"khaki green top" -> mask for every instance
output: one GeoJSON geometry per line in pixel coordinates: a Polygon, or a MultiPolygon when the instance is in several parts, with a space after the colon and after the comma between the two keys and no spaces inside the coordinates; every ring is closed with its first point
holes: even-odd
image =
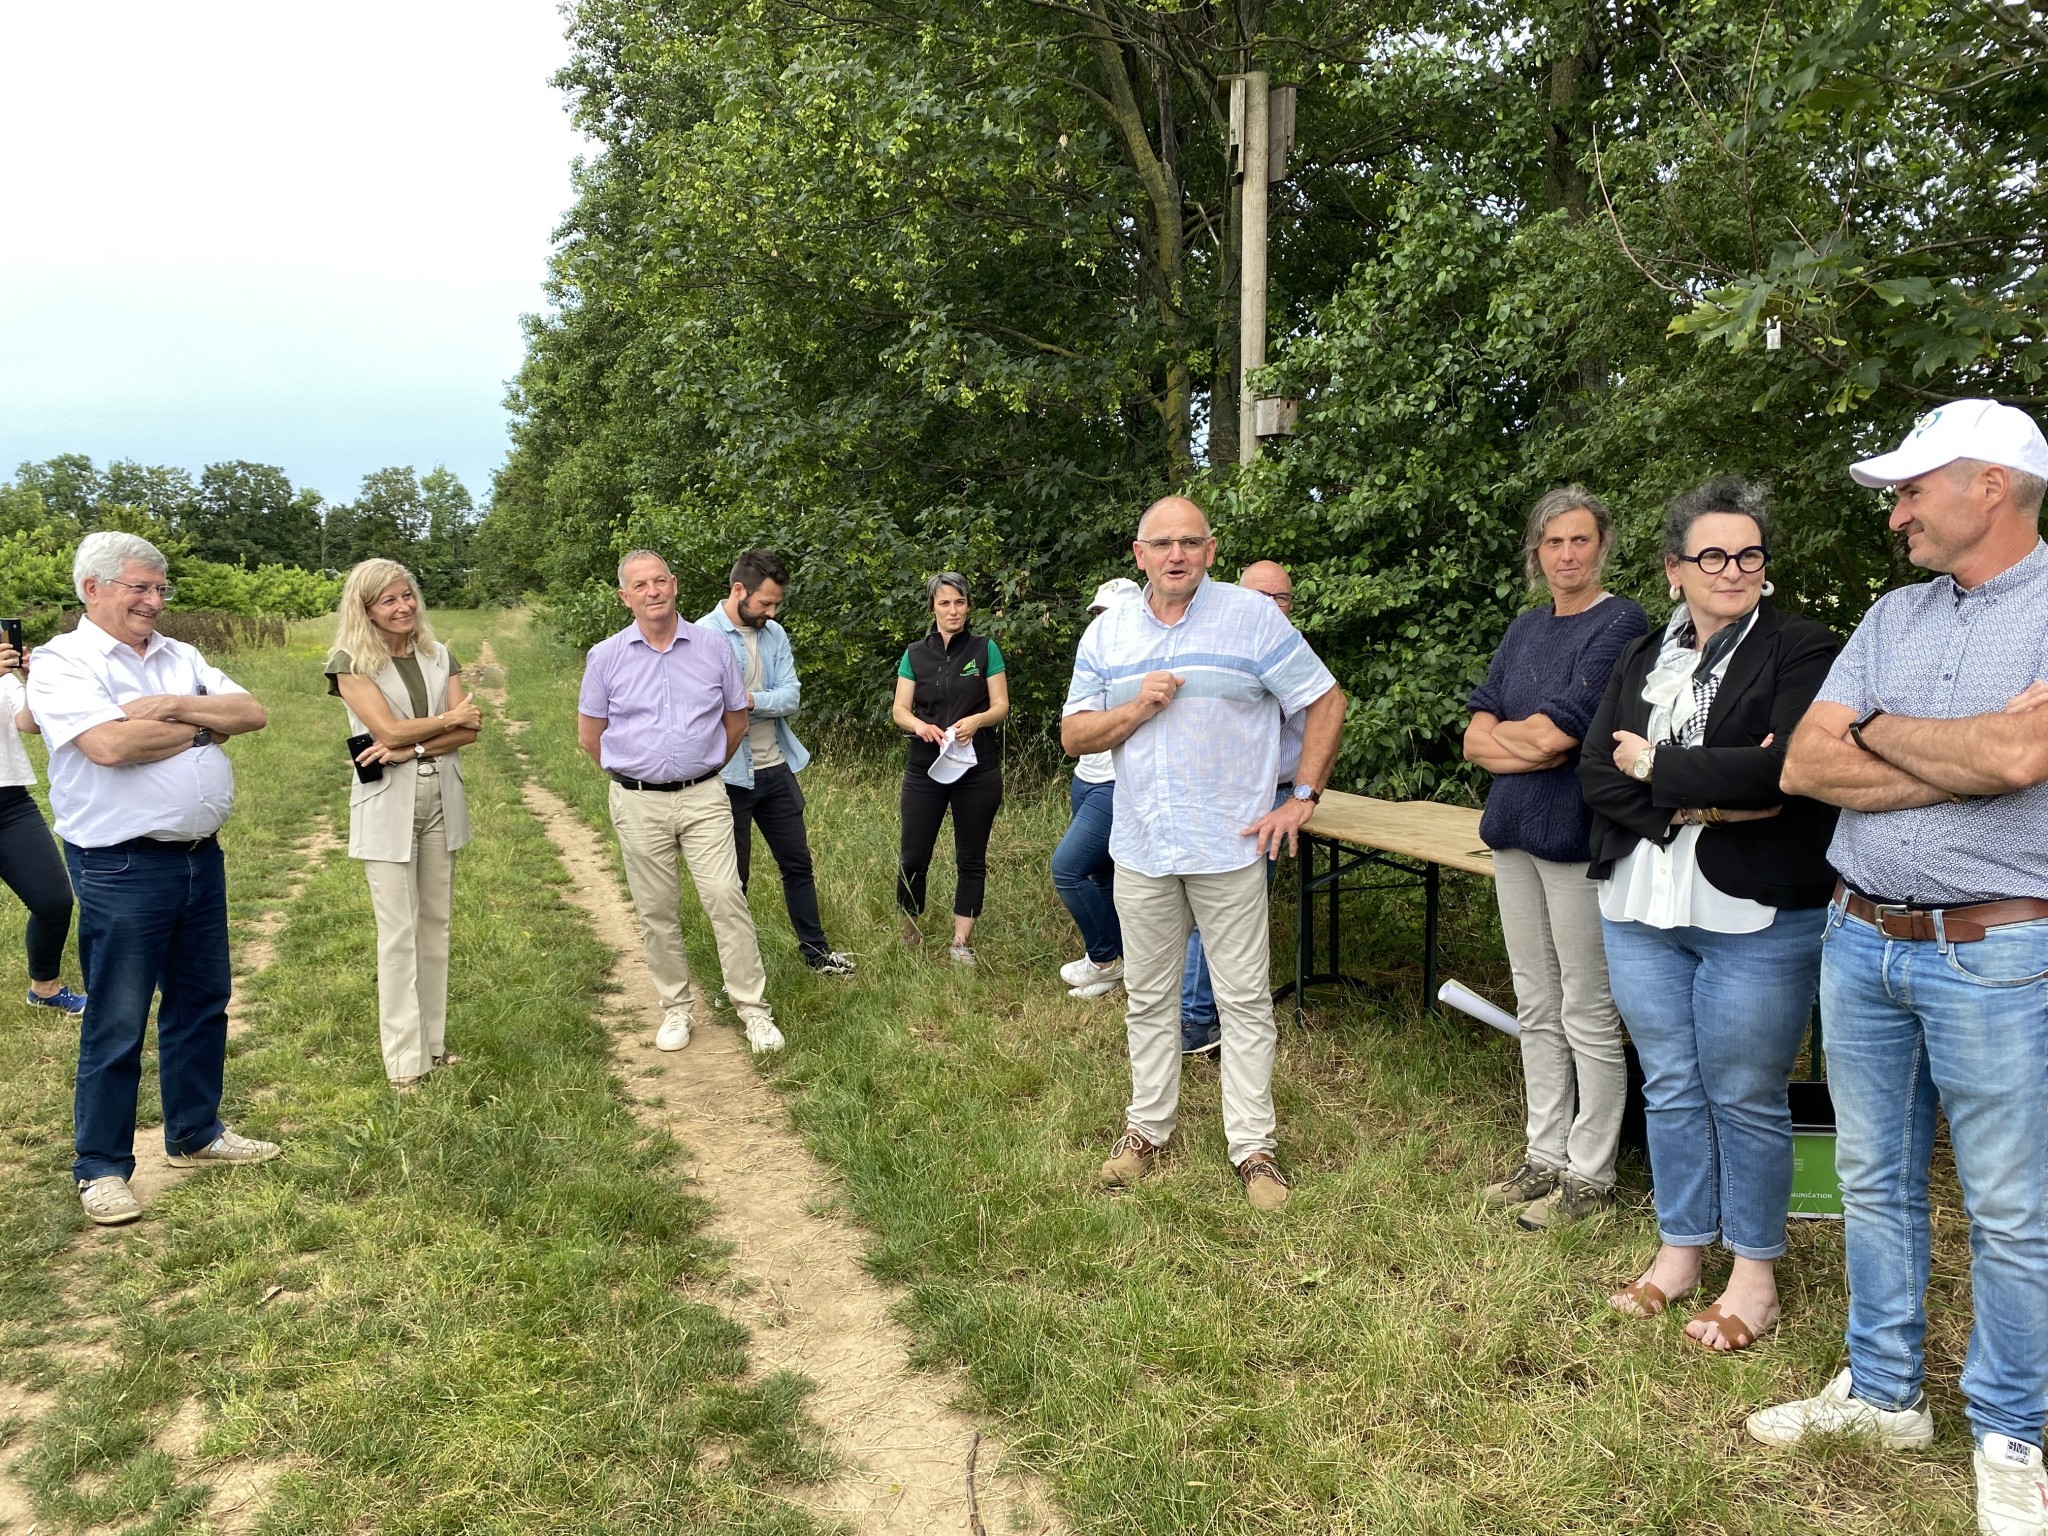
{"type": "MultiPolygon", "coordinates": [[[[431,707],[424,678],[416,656],[389,658],[404,683],[413,708],[413,718],[424,719],[438,712],[431,707]]],[[[330,652],[325,668],[331,697],[340,695],[337,679],[339,675],[352,674],[356,671],[351,656],[344,650],[336,649],[330,652]]],[[[460,671],[460,664],[450,651],[448,661],[451,676],[460,671]]]]}

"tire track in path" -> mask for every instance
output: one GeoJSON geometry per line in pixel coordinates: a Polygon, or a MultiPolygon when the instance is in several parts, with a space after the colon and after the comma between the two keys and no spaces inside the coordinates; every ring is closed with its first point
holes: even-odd
{"type": "MultiPolygon", "coordinates": [[[[814,1214],[832,1205],[834,1182],[789,1127],[782,1105],[758,1073],[736,1028],[713,1020],[699,987],[690,1043],[683,1052],[658,1053],[651,1042],[661,1009],[643,961],[639,928],[598,836],[528,772],[524,800],[553,843],[572,882],[569,897],[618,956],[612,969],[614,1058],[637,1119],[684,1144],[697,1189],[714,1207],[705,1233],[731,1246],[731,1275],[749,1288],[741,1320],[752,1332],[748,1353],[755,1373],[794,1372],[816,1384],[808,1406],[846,1470],[830,1483],[786,1490],[789,1498],[823,1518],[845,1522],[864,1536],[922,1536],[971,1530],[967,1466],[980,1426],[950,1402],[966,1388],[958,1373],[917,1372],[909,1366],[910,1333],[890,1315],[899,1298],[864,1269],[862,1234],[848,1223],[814,1214]]],[[[976,1461],[975,1495],[980,1520],[996,1533],[1056,1533],[1065,1530],[1041,1484],[1003,1471],[1001,1447],[984,1437],[976,1461]]],[[[523,723],[506,719],[503,687],[477,686],[515,745],[523,723]]],[[[483,666],[498,666],[487,643],[477,657],[483,666]]]]}

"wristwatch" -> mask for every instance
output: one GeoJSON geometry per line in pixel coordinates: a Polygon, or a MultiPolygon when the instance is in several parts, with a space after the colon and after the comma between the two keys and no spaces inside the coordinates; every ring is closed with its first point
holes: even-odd
{"type": "Polygon", "coordinates": [[[191,744],[194,748],[207,746],[213,743],[214,737],[208,728],[201,727],[196,730],[191,744]]]}
{"type": "Polygon", "coordinates": [[[424,742],[415,743],[415,755],[417,760],[423,760],[428,756],[424,742]]]}
{"type": "Polygon", "coordinates": [[[1652,777],[1654,767],[1655,745],[1647,745],[1637,756],[1630,765],[1628,770],[1629,776],[1640,782],[1649,783],[1652,777]]]}
{"type": "Polygon", "coordinates": [[[1870,710],[1848,727],[1848,736],[1860,750],[1876,755],[1862,739],[1862,731],[1874,720],[1887,713],[1881,706],[1870,710]]]}
{"type": "Polygon", "coordinates": [[[1319,803],[1321,796],[1321,791],[1305,783],[1296,783],[1291,792],[1291,797],[1294,801],[1314,804],[1319,803]]]}

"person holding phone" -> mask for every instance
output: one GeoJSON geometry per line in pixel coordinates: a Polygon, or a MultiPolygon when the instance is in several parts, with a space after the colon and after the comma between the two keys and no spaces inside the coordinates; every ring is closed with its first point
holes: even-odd
{"type": "Polygon", "coordinates": [[[29,790],[37,778],[20,738],[22,732],[38,733],[36,722],[26,706],[25,676],[30,653],[23,643],[19,618],[0,619],[0,876],[30,912],[26,932],[28,977],[27,1004],[78,1015],[86,1008],[86,995],[71,990],[57,979],[74,906],[71,887],[51,832],[29,790]]]}
{"type": "Polygon", "coordinates": [[[355,565],[346,580],[339,607],[335,643],[325,666],[331,692],[346,704],[356,781],[351,785],[349,853],[363,862],[377,923],[380,1035],[387,1076],[395,1091],[409,1092],[432,1070],[455,1063],[445,1041],[454,855],[471,837],[458,753],[477,738],[482,715],[461,684],[459,662],[435,639],[413,575],[395,560],[371,559],[355,565]]]}

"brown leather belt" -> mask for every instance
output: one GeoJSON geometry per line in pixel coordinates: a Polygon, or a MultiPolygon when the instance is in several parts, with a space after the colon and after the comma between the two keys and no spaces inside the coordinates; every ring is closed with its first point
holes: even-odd
{"type": "Polygon", "coordinates": [[[1988,929],[2018,923],[2048,919],[2048,900],[2029,898],[2010,899],[1937,909],[1913,908],[1898,904],[1874,902],[1848,889],[1838,880],[1834,897],[1850,915],[1873,925],[1888,938],[1917,941],[1978,942],[1986,937],[1988,929]]]}

